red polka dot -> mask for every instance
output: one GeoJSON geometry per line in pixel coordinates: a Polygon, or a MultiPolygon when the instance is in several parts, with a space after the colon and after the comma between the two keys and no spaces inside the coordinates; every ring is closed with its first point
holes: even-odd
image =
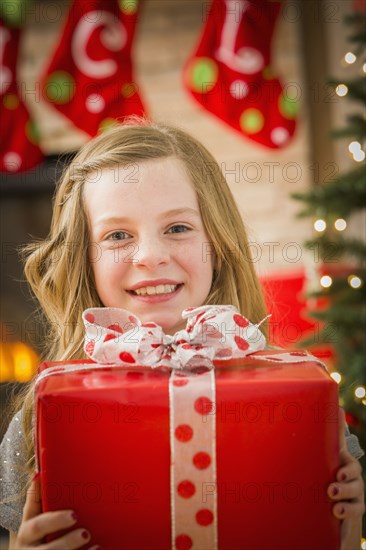
{"type": "Polygon", "coordinates": [[[192,540],[188,535],[183,534],[178,536],[177,536],[175,540],[175,544],[176,550],[189,550],[191,549],[193,545],[193,541],[192,540]]]}
{"type": "Polygon", "coordinates": [[[211,458],[209,454],[205,452],[197,452],[193,457],[193,463],[197,469],[201,469],[199,470],[206,469],[211,463],[211,458]]]}
{"type": "Polygon", "coordinates": [[[123,329],[118,325],[120,324],[113,324],[106,327],[110,330],[113,330],[120,333],[123,333],[123,329]]]}
{"type": "Polygon", "coordinates": [[[88,322],[93,323],[95,322],[95,316],[93,314],[89,313],[85,315],[85,318],[88,322]]]}
{"type": "Polygon", "coordinates": [[[123,361],[129,363],[134,363],[136,362],[132,355],[128,352],[122,352],[119,354],[119,358],[123,361]]]}
{"type": "Polygon", "coordinates": [[[190,369],[192,373],[196,374],[197,375],[203,374],[209,371],[210,370],[208,367],[204,366],[195,366],[190,369]]]}
{"type": "Polygon", "coordinates": [[[189,425],[185,424],[180,424],[175,430],[175,436],[178,441],[182,442],[186,442],[191,440],[193,436],[193,430],[189,425]]]}
{"type": "Polygon", "coordinates": [[[157,343],[153,344],[151,344],[151,347],[155,349],[156,348],[160,347],[161,344],[157,343]]]}
{"type": "Polygon", "coordinates": [[[192,346],[189,344],[183,344],[182,347],[183,349],[187,349],[188,350],[192,349],[192,346]]]}
{"type": "Polygon", "coordinates": [[[304,352],[290,352],[290,355],[293,356],[299,356],[304,357],[302,356],[307,356],[308,354],[304,352]]]}
{"type": "Polygon", "coordinates": [[[213,408],[213,402],[208,398],[204,396],[197,398],[194,404],[194,409],[200,414],[206,414],[206,415],[212,412],[213,408]]]}
{"type": "Polygon", "coordinates": [[[176,343],[176,345],[187,344],[187,341],[184,339],[180,339],[182,340],[178,340],[176,343]]]}
{"type": "Polygon", "coordinates": [[[196,514],[196,520],[198,524],[202,526],[206,526],[210,525],[213,521],[214,515],[213,517],[213,513],[210,510],[206,509],[200,509],[196,514]]]}
{"type": "Polygon", "coordinates": [[[130,315],[129,314],[128,319],[129,321],[134,324],[136,323],[136,318],[134,316],[130,315]]]}
{"type": "Polygon", "coordinates": [[[96,343],[92,340],[88,342],[85,348],[85,350],[88,355],[92,355],[94,351],[95,344],[96,343]]]}
{"type": "Polygon", "coordinates": [[[110,340],[112,340],[116,338],[118,338],[113,334],[110,333],[106,335],[103,341],[106,342],[110,340]]]}
{"type": "Polygon", "coordinates": [[[246,328],[249,324],[248,320],[243,317],[243,316],[236,314],[233,317],[234,320],[237,325],[243,328],[246,328]]]}
{"type": "Polygon", "coordinates": [[[238,336],[236,336],[234,337],[235,343],[236,343],[238,348],[242,350],[247,350],[249,347],[249,345],[247,341],[242,338],[238,336]]]}
{"type": "Polygon", "coordinates": [[[187,385],[188,383],[188,379],[178,379],[180,380],[175,380],[173,381],[173,385],[177,387],[181,387],[187,385]]]}
{"type": "Polygon", "coordinates": [[[143,327],[148,327],[155,328],[157,325],[155,323],[151,322],[145,322],[147,323],[143,323],[142,326],[143,327]]]}
{"type": "Polygon", "coordinates": [[[280,358],[272,357],[272,356],[268,358],[270,361],[282,362],[283,360],[280,358]]]}
{"type": "Polygon", "coordinates": [[[185,481],[180,482],[177,487],[177,491],[180,496],[184,498],[189,498],[193,496],[195,494],[196,490],[195,486],[192,482],[188,480],[183,480],[185,481]]]}
{"type": "Polygon", "coordinates": [[[209,454],[202,451],[200,452],[195,454],[192,460],[193,464],[199,469],[197,470],[204,470],[210,466],[211,462],[211,458],[209,454]]]}

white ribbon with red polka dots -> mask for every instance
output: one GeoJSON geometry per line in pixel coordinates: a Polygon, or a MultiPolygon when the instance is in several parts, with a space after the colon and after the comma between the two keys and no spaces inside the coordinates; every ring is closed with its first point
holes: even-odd
{"type": "Polygon", "coordinates": [[[152,321],[143,323],[134,315],[126,310],[118,308],[91,308],[84,311],[83,318],[86,331],[84,350],[89,357],[98,363],[130,366],[135,365],[146,365],[152,368],[167,366],[174,369],[183,369],[192,359],[200,357],[211,361],[250,357],[254,359],[278,362],[293,362],[316,361],[326,368],[320,360],[305,351],[281,352],[265,352],[266,340],[259,327],[266,318],[256,325],[251,324],[233,305],[208,305],[195,308],[185,309],[182,313],[182,318],[187,320],[186,328],[177,332],[173,336],[165,334],[160,326],[152,321]]]}
{"type": "Polygon", "coordinates": [[[142,323],[140,319],[126,310],[117,308],[94,308],[84,311],[83,318],[86,330],[86,339],[84,348],[88,356],[95,361],[102,363],[130,365],[136,364],[157,367],[168,364],[171,368],[182,369],[194,357],[198,356],[210,359],[226,359],[242,357],[265,348],[266,341],[258,326],[252,324],[240,314],[234,306],[220,305],[185,309],[182,313],[182,318],[187,320],[186,328],[177,332],[172,336],[164,334],[162,328],[153,321],[142,323]]]}

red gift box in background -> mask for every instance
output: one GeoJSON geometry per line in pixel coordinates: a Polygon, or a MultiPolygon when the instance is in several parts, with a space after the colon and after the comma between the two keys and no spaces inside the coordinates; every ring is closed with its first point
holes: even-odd
{"type": "MultiPolygon", "coordinates": [[[[339,466],[338,449],[338,387],[326,371],[316,362],[280,364],[247,358],[227,361],[215,361],[216,403],[201,416],[215,413],[217,482],[196,488],[201,494],[202,510],[214,497],[217,501],[218,548],[228,550],[277,550],[340,549],[339,523],[332,514],[332,502],[326,496],[327,487],[334,479],[339,466]]],[[[79,516],[79,525],[91,531],[93,543],[109,549],[152,550],[203,548],[183,538],[172,546],[170,469],[171,463],[169,411],[169,371],[144,367],[99,366],[95,368],[91,362],[78,362],[90,366],[87,370],[55,373],[40,380],[36,387],[38,464],[41,472],[43,511],[72,508],[79,516]]],[[[71,363],[44,363],[42,369],[52,366],[76,365],[71,363]]],[[[201,375],[186,373],[189,383],[193,384],[201,375]]],[[[187,410],[187,426],[191,415],[198,412],[187,410]]],[[[200,521],[204,531],[206,522],[200,521]]]]}

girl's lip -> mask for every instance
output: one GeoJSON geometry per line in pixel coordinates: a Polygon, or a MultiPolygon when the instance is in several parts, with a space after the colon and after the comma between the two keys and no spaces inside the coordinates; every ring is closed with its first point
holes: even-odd
{"type": "Polygon", "coordinates": [[[128,293],[131,298],[141,302],[148,303],[159,303],[168,301],[172,299],[180,292],[184,285],[182,283],[178,285],[177,289],[173,292],[165,294],[151,295],[136,295],[129,292],[128,293]]]}

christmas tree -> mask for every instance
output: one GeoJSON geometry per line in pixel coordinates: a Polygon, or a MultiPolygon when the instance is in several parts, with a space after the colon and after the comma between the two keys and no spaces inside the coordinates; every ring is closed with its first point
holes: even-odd
{"type": "MultiPolygon", "coordinates": [[[[346,419],[352,432],[358,436],[361,445],[366,451],[366,393],[366,250],[365,235],[358,233],[354,236],[349,235],[347,229],[355,215],[363,219],[363,233],[366,198],[365,154],[364,149],[366,133],[365,106],[366,94],[365,65],[366,35],[366,13],[354,13],[346,18],[345,22],[351,30],[349,38],[351,51],[345,53],[344,62],[358,68],[358,76],[347,81],[332,80],[329,84],[334,87],[338,96],[343,97],[342,101],[353,100],[354,111],[348,117],[344,128],[332,132],[332,137],[345,139],[345,152],[353,157],[354,165],[352,169],[323,184],[315,185],[309,192],[291,195],[304,204],[299,216],[315,216],[314,225],[316,236],[305,243],[306,247],[316,251],[322,264],[322,275],[320,279],[321,290],[308,294],[326,305],[309,314],[319,320],[322,327],[319,337],[319,343],[332,343],[335,352],[334,377],[339,383],[340,402],[346,412],[346,419]]],[[[366,463],[365,456],[361,460],[364,476],[366,463]]],[[[309,346],[313,341],[308,340],[301,344],[309,346]]]]}

